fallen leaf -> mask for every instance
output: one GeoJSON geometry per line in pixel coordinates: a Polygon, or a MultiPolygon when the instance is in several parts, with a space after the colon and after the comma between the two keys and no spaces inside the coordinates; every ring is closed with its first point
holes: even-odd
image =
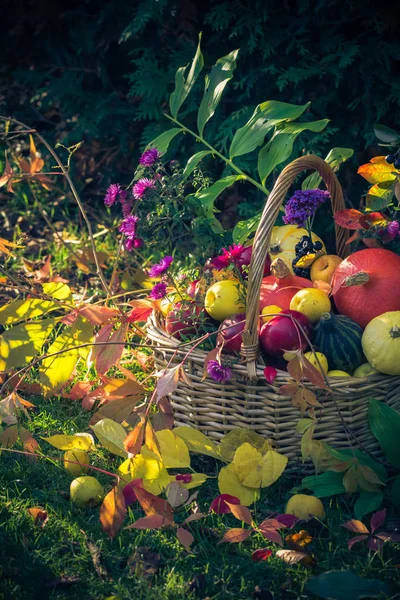
{"type": "Polygon", "coordinates": [[[220,494],[212,501],[209,509],[217,514],[224,514],[232,512],[230,506],[235,505],[240,505],[240,500],[236,497],[229,494],[220,494]]]}
{"type": "Polygon", "coordinates": [[[34,524],[39,527],[44,527],[48,521],[48,512],[45,510],[39,507],[35,507],[27,509],[29,513],[33,518],[34,520],[34,524]]]}
{"type": "Polygon", "coordinates": [[[178,539],[183,546],[187,549],[189,549],[191,545],[194,541],[194,537],[193,536],[189,531],[182,527],[178,527],[176,534],[178,539]]]}
{"type": "Polygon", "coordinates": [[[172,521],[161,515],[153,514],[154,515],[144,517],[139,519],[134,523],[124,529],[158,529],[163,527],[172,525],[172,521]]]}
{"type": "Polygon", "coordinates": [[[272,555],[272,551],[267,548],[263,548],[261,549],[256,550],[252,553],[251,557],[254,562],[260,562],[266,560],[272,555]]]}
{"type": "Polygon", "coordinates": [[[279,558],[288,564],[295,564],[301,562],[303,559],[308,558],[308,554],[303,552],[299,552],[294,550],[289,550],[283,549],[276,552],[275,556],[279,558]]]}
{"type": "Polygon", "coordinates": [[[227,501],[224,501],[229,508],[231,513],[240,521],[244,522],[249,525],[253,525],[253,519],[249,509],[245,506],[238,504],[232,503],[232,504],[227,501]]]}
{"type": "Polygon", "coordinates": [[[149,577],[155,575],[162,563],[161,555],[153,551],[146,547],[138,547],[132,555],[128,558],[128,563],[130,574],[138,577],[142,576],[149,577]]]}
{"type": "Polygon", "coordinates": [[[147,516],[156,515],[165,517],[168,521],[173,522],[174,518],[172,508],[168,501],[158,497],[152,494],[143,488],[139,487],[135,490],[136,497],[139,503],[147,516]]]}
{"type": "Polygon", "coordinates": [[[124,494],[120,487],[114,486],[105,497],[100,507],[100,521],[103,529],[111,539],[115,537],[121,526],[125,518],[127,512],[125,504],[124,494]]]}
{"type": "Polygon", "coordinates": [[[145,425],[145,421],[142,417],[137,424],[128,434],[124,441],[124,448],[130,457],[134,456],[137,454],[139,454],[144,441],[145,425]]]}
{"type": "Polygon", "coordinates": [[[93,542],[86,540],[86,545],[90,553],[92,559],[93,565],[98,576],[102,579],[108,577],[108,573],[105,567],[102,563],[101,556],[101,552],[98,546],[93,543],[93,542]]]}
{"type": "Polygon", "coordinates": [[[225,533],[223,537],[218,544],[227,543],[238,543],[243,541],[247,539],[251,534],[251,530],[247,530],[242,528],[231,528],[225,533]]]}
{"type": "Polygon", "coordinates": [[[174,508],[178,507],[184,504],[187,500],[189,496],[189,491],[183,487],[181,485],[178,481],[173,481],[167,486],[166,491],[166,497],[170,505],[174,508]]]}

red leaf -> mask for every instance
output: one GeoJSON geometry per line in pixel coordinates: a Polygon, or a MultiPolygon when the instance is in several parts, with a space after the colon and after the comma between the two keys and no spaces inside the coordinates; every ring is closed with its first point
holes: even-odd
{"type": "Polygon", "coordinates": [[[145,421],[142,417],[137,424],[128,434],[124,441],[124,447],[126,451],[132,456],[140,453],[141,448],[143,444],[145,429],[145,421]]]}
{"type": "Polygon", "coordinates": [[[249,537],[252,531],[240,528],[232,528],[227,531],[223,537],[217,544],[226,543],[238,543],[243,541],[249,537]]]}
{"type": "Polygon", "coordinates": [[[229,508],[232,514],[240,521],[244,522],[249,525],[253,524],[253,519],[249,509],[245,506],[238,504],[240,505],[234,504],[236,503],[230,504],[229,502],[225,501],[226,504],[229,508]]]}
{"type": "Polygon", "coordinates": [[[372,533],[374,533],[376,529],[382,525],[386,518],[386,509],[377,512],[372,515],[370,520],[371,532],[372,533]]]}
{"type": "Polygon", "coordinates": [[[251,557],[254,562],[259,562],[263,561],[267,559],[272,555],[272,551],[270,549],[266,548],[262,548],[257,550],[252,553],[251,557]]]}
{"type": "Polygon", "coordinates": [[[176,481],[181,481],[184,483],[188,483],[192,481],[192,475],[190,474],[177,474],[175,477],[176,481]]]}
{"type": "Polygon", "coordinates": [[[98,344],[104,341],[109,342],[105,345],[94,345],[92,353],[92,358],[95,363],[97,371],[100,375],[106,374],[108,370],[118,362],[122,355],[124,348],[124,344],[127,331],[127,325],[125,324],[115,331],[113,331],[108,339],[108,335],[113,328],[113,324],[108,324],[100,330],[95,339],[95,344],[98,344]]]}
{"type": "Polygon", "coordinates": [[[189,531],[182,527],[178,527],[176,534],[178,539],[183,546],[187,549],[189,549],[194,540],[193,536],[189,531]]]}
{"type": "Polygon", "coordinates": [[[153,305],[151,301],[146,299],[139,299],[131,301],[129,304],[134,308],[127,316],[128,322],[142,322],[147,320],[147,319],[152,313],[154,309],[153,305]]]}
{"type": "Polygon", "coordinates": [[[293,379],[297,382],[300,382],[302,378],[302,372],[300,360],[298,355],[296,354],[287,364],[287,368],[288,372],[293,379]]]}
{"type": "Polygon", "coordinates": [[[272,384],[276,378],[278,373],[277,374],[277,370],[273,367],[269,367],[267,366],[264,370],[264,375],[268,383],[272,384]]]}
{"type": "Polygon", "coordinates": [[[72,400],[75,401],[81,400],[89,393],[92,386],[92,382],[76,382],[72,387],[68,394],[66,396],[72,400]]]}
{"type": "Polygon", "coordinates": [[[386,225],[388,221],[382,213],[378,212],[373,212],[371,213],[363,214],[360,220],[360,224],[362,228],[368,230],[371,226],[382,225],[386,225]]]}
{"type": "Polygon", "coordinates": [[[93,326],[102,325],[111,319],[116,317],[118,313],[117,309],[112,308],[104,306],[92,305],[87,305],[78,309],[79,314],[89,321],[93,326]]]}
{"type": "Polygon", "coordinates": [[[279,514],[275,516],[275,519],[280,523],[281,523],[282,527],[292,528],[297,522],[299,519],[295,516],[291,514],[279,514]]]}
{"type": "Polygon", "coordinates": [[[123,489],[123,493],[125,501],[125,505],[128,506],[132,504],[137,501],[137,497],[135,491],[138,487],[143,488],[143,483],[141,478],[133,480],[126,485],[123,489]]]}
{"type": "Polygon", "coordinates": [[[369,530],[367,528],[361,521],[357,520],[351,520],[341,525],[343,527],[355,533],[365,534],[369,534],[369,530]]]}
{"type": "Polygon", "coordinates": [[[260,533],[267,539],[283,547],[283,543],[281,534],[277,530],[273,528],[263,527],[260,526],[259,529],[260,533]]]}
{"type": "Polygon", "coordinates": [[[347,544],[348,545],[348,549],[351,550],[352,546],[357,543],[361,542],[367,539],[368,539],[369,536],[367,535],[358,535],[360,536],[356,536],[350,539],[347,544]]]}
{"type": "Polygon", "coordinates": [[[200,512],[196,513],[193,513],[186,518],[183,522],[182,524],[186,524],[190,523],[194,521],[200,520],[206,517],[206,515],[200,512]]]}
{"type": "Polygon", "coordinates": [[[31,453],[35,453],[38,448],[39,450],[39,445],[37,441],[34,439],[30,431],[26,429],[21,427],[19,432],[19,436],[21,441],[23,445],[24,450],[25,450],[31,453]]]}
{"type": "Polygon", "coordinates": [[[156,515],[162,516],[172,523],[174,520],[172,508],[170,504],[165,500],[159,497],[152,494],[146,490],[140,487],[136,487],[138,488],[134,490],[138,501],[147,516],[156,515]]]}
{"type": "Polygon", "coordinates": [[[108,534],[110,538],[114,538],[121,526],[125,518],[127,510],[126,509],[124,495],[122,490],[118,486],[114,486],[114,488],[106,495],[100,508],[100,520],[103,530],[108,534]]]}
{"type": "Polygon", "coordinates": [[[156,529],[172,525],[172,521],[161,515],[157,514],[152,514],[154,515],[147,516],[139,519],[134,523],[127,527],[126,529],[156,529]]]}
{"type": "MultiPolygon", "coordinates": [[[[356,232],[348,238],[345,244],[346,245],[348,245],[354,241],[360,238],[360,234],[358,231],[354,231],[356,232]]],[[[334,294],[335,292],[333,291],[332,293],[334,294]]]]}
{"type": "Polygon", "coordinates": [[[315,367],[303,354],[300,359],[302,366],[304,376],[314,385],[317,387],[324,389],[327,387],[323,376],[320,370],[315,367]]]}
{"type": "Polygon", "coordinates": [[[231,512],[230,505],[240,505],[240,501],[239,498],[232,496],[228,494],[220,494],[213,499],[210,506],[210,510],[218,514],[225,514],[231,512]]]}
{"type": "Polygon", "coordinates": [[[346,229],[355,230],[360,228],[360,218],[364,215],[360,211],[353,209],[344,209],[346,210],[339,211],[334,215],[334,219],[336,224],[346,229]]]}
{"type": "Polygon", "coordinates": [[[367,545],[368,549],[378,552],[382,549],[385,542],[383,540],[379,539],[376,537],[370,537],[368,540],[367,545]]]}
{"type": "Polygon", "coordinates": [[[284,396],[288,396],[292,397],[296,393],[299,388],[298,384],[296,383],[288,383],[290,384],[285,384],[279,387],[279,393],[284,396]]]}

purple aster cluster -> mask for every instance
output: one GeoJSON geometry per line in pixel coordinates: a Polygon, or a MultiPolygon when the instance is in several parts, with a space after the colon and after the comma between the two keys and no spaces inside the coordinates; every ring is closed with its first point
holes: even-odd
{"type": "Polygon", "coordinates": [[[156,300],[161,299],[165,297],[167,292],[167,287],[166,283],[162,282],[160,282],[153,286],[153,287],[149,295],[149,297],[156,300]]]}
{"type": "Polygon", "coordinates": [[[125,243],[125,249],[130,252],[134,249],[138,249],[142,247],[144,244],[144,242],[142,238],[127,238],[126,242],[125,243]]]}
{"type": "Polygon", "coordinates": [[[119,227],[119,231],[125,235],[129,238],[135,238],[136,236],[136,231],[138,220],[139,222],[139,217],[132,215],[128,215],[122,222],[120,226],[119,227]]]}
{"type": "Polygon", "coordinates": [[[146,167],[149,167],[153,165],[160,157],[161,156],[157,148],[150,148],[143,153],[139,160],[140,164],[146,167]]]}
{"type": "Polygon", "coordinates": [[[132,192],[133,196],[136,200],[140,200],[143,196],[147,190],[155,187],[155,181],[152,179],[146,178],[142,178],[138,180],[138,181],[133,187],[132,192]]]}
{"type": "Polygon", "coordinates": [[[172,256],[164,256],[160,261],[160,262],[152,266],[149,270],[148,274],[150,278],[153,278],[158,277],[166,272],[174,260],[172,256]]]}
{"type": "Polygon", "coordinates": [[[210,360],[207,365],[207,372],[210,377],[215,381],[221,383],[225,383],[229,381],[232,376],[232,372],[229,367],[225,367],[215,360],[210,360]]]}
{"type": "Polygon", "coordinates": [[[121,184],[111,184],[108,188],[106,192],[106,194],[104,198],[104,204],[108,207],[109,207],[113,206],[116,202],[120,200],[121,196],[122,194],[123,196],[123,191],[120,185],[121,184]]]}
{"type": "Polygon", "coordinates": [[[296,225],[300,228],[305,226],[306,222],[314,215],[319,206],[325,202],[330,196],[328,191],[317,189],[311,190],[297,190],[294,194],[288,201],[285,206],[285,215],[283,219],[286,224],[291,224],[296,225]]]}

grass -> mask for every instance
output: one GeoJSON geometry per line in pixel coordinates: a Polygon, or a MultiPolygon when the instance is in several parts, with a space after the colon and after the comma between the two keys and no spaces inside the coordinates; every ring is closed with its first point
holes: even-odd
{"type": "MultiPolygon", "coordinates": [[[[361,544],[349,552],[346,544],[350,534],[339,525],[352,517],[351,503],[344,498],[336,497],[325,501],[327,517],[323,523],[316,522],[305,525],[313,537],[312,548],[317,564],[313,572],[300,565],[287,565],[274,556],[262,563],[252,562],[251,553],[256,549],[269,546],[274,552],[278,547],[256,534],[241,544],[217,544],[228,527],[237,527],[241,524],[230,515],[210,515],[204,520],[192,524],[190,529],[196,540],[188,552],[179,543],[173,531],[146,531],[122,530],[112,542],[101,529],[98,508],[85,511],[75,508],[66,497],[71,479],[60,462],[31,459],[3,452],[0,464],[0,600],[45,598],[63,600],[81,598],[98,600],[113,597],[140,600],[171,600],[199,598],[247,600],[253,598],[263,600],[271,597],[288,599],[306,597],[303,586],[309,577],[332,569],[350,569],[362,577],[377,578],[390,584],[395,596],[398,572],[395,546],[387,544],[382,555],[369,553],[361,544]],[[44,527],[36,526],[27,509],[39,505],[48,511],[49,519],[44,527]],[[93,559],[93,550],[101,555],[100,575],[96,570],[93,559]],[[138,564],[137,557],[141,552],[150,565],[138,564]]],[[[87,430],[89,415],[79,404],[67,400],[38,398],[33,402],[37,407],[29,427],[36,437],[87,430]]],[[[294,481],[283,479],[265,491],[255,510],[255,519],[259,522],[273,511],[283,512],[294,481]]],[[[198,501],[202,510],[207,511],[210,501],[219,491],[214,477],[200,488],[198,501]]],[[[114,471],[121,460],[98,448],[92,461],[95,466],[114,471]]],[[[194,469],[216,477],[218,462],[196,456],[193,461],[194,469]]],[[[42,442],[41,449],[50,457],[60,457],[62,453],[42,442]]],[[[144,514],[136,508],[126,518],[127,525],[144,514]]],[[[106,488],[110,488],[110,477],[94,474],[106,488]]],[[[188,508],[178,509],[178,519],[186,517],[188,508]]]]}

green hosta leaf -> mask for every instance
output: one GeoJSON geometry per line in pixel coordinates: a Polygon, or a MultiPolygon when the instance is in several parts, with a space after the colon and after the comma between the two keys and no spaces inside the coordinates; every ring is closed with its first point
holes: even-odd
{"type": "Polygon", "coordinates": [[[354,505],[354,512],[356,519],[360,520],[366,515],[377,510],[381,505],[383,501],[383,492],[368,492],[364,491],[360,493],[360,494],[354,505]]]}
{"type": "Polygon", "coordinates": [[[236,132],[232,141],[229,153],[231,158],[251,152],[263,143],[266,134],[277,124],[285,120],[289,121],[298,118],[306,110],[310,103],[303,105],[295,105],[274,101],[267,101],[257,106],[250,120],[241,128],[236,132]]]}
{"type": "Polygon", "coordinates": [[[72,374],[76,364],[80,356],[78,345],[92,342],[93,336],[93,326],[88,322],[79,318],[72,327],[66,327],[60,335],[53,342],[48,349],[47,354],[50,355],[59,352],[61,353],[54,356],[49,356],[42,361],[39,371],[41,382],[46,395],[56,392],[66,383],[72,374]]]}
{"type": "Polygon", "coordinates": [[[205,77],[205,91],[199,108],[197,121],[198,131],[202,136],[205,125],[213,115],[220,101],[223,92],[228,82],[232,78],[236,65],[236,60],[239,50],[235,50],[227,55],[219,59],[213,67],[210,74],[205,77]]]}
{"type": "Polygon", "coordinates": [[[293,123],[285,124],[280,130],[287,133],[298,134],[304,131],[308,130],[314,132],[320,132],[325,129],[330,120],[327,119],[320,120],[302,123],[293,123]]]}
{"type": "Polygon", "coordinates": [[[362,598],[382,598],[391,591],[386,583],[380,581],[375,579],[363,579],[351,571],[344,571],[336,570],[334,571],[328,571],[318,576],[308,580],[305,587],[306,592],[328,600],[358,600],[362,598]]]}
{"type": "Polygon", "coordinates": [[[200,151],[192,156],[187,162],[187,163],[183,172],[183,177],[186,178],[192,173],[202,159],[206,157],[207,155],[211,154],[211,151],[200,151]]]}
{"type": "Polygon", "coordinates": [[[214,215],[215,211],[214,202],[219,195],[227,188],[234,184],[237,180],[243,179],[243,176],[237,175],[233,175],[220,179],[211,186],[204,190],[202,190],[189,197],[195,198],[200,207],[200,213],[211,221],[214,225],[216,232],[222,232],[223,230],[219,222],[215,219],[214,215]]]}
{"type": "Polygon", "coordinates": [[[368,414],[370,426],[374,435],[378,441],[384,453],[393,465],[400,469],[400,454],[399,450],[400,428],[400,413],[386,404],[371,398],[369,402],[369,409],[368,414]]]}
{"type": "Polygon", "coordinates": [[[326,497],[337,494],[345,493],[345,488],[343,484],[343,473],[339,473],[331,471],[327,471],[321,474],[304,478],[302,481],[301,489],[308,489],[312,490],[313,494],[319,498],[326,497]]]}
{"type": "MultiPolygon", "coordinates": [[[[347,148],[332,148],[328,154],[325,159],[325,161],[334,171],[338,170],[340,166],[354,154],[354,150],[347,148]]],[[[302,185],[302,189],[305,190],[315,189],[318,188],[322,180],[317,171],[304,179],[302,185]]]]}
{"type": "Polygon", "coordinates": [[[4,331],[0,338],[0,371],[27,364],[34,358],[41,349],[44,343],[58,320],[54,318],[44,320],[20,324],[4,331]]]}
{"type": "Polygon", "coordinates": [[[124,441],[127,436],[127,433],[122,425],[108,418],[106,418],[99,421],[94,425],[90,427],[94,432],[102,446],[112,453],[127,459],[128,454],[124,447],[124,441]]]}
{"type": "Polygon", "coordinates": [[[184,131],[180,128],[173,128],[164,132],[158,136],[147,145],[146,149],[153,148],[157,148],[160,154],[164,155],[166,153],[171,142],[178,134],[184,131]]]}
{"type": "Polygon", "coordinates": [[[189,94],[204,64],[203,56],[200,48],[201,38],[201,34],[200,32],[198,46],[194,57],[186,81],[185,78],[185,73],[187,66],[179,68],[176,74],[175,81],[175,89],[170,98],[170,110],[173,117],[176,118],[179,110],[181,106],[189,94]]]}
{"type": "Polygon", "coordinates": [[[379,140],[385,144],[396,146],[400,146],[400,134],[388,127],[377,123],[374,127],[374,132],[376,136],[379,140]]]}
{"type": "Polygon", "coordinates": [[[259,212],[252,217],[248,219],[243,221],[239,221],[235,226],[232,234],[233,242],[237,244],[243,244],[248,239],[251,234],[256,231],[261,217],[261,212],[259,212]]]}
{"type": "Polygon", "coordinates": [[[60,304],[55,302],[39,299],[28,299],[26,300],[15,300],[0,308],[0,325],[11,325],[25,320],[30,319],[47,314],[48,312],[60,309],[60,304]]]}

